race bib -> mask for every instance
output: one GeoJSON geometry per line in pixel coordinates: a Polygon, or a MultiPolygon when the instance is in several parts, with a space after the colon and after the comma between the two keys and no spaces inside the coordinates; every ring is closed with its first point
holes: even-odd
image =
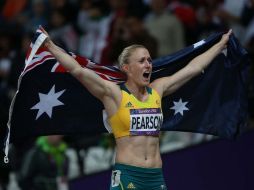
{"type": "Polygon", "coordinates": [[[160,108],[145,108],[141,109],[130,109],[130,135],[159,135],[159,132],[163,122],[163,116],[160,108]]]}

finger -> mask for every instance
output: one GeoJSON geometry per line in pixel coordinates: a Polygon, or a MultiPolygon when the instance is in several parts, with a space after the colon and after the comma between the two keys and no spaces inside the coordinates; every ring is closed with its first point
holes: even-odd
{"type": "Polygon", "coordinates": [[[229,35],[233,34],[232,33],[232,29],[231,29],[226,33],[229,35]]]}
{"type": "Polygon", "coordinates": [[[40,25],[39,24],[39,29],[43,31],[44,32],[45,31],[43,27],[40,25]]]}
{"type": "Polygon", "coordinates": [[[42,26],[40,25],[39,27],[42,32],[48,36],[48,34],[42,26]]]}

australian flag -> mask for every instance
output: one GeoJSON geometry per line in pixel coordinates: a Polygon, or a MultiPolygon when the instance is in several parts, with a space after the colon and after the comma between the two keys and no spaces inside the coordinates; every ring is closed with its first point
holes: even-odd
{"type": "MultiPolygon", "coordinates": [[[[47,37],[38,29],[27,55],[25,68],[21,74],[19,79],[17,92],[11,104],[8,124],[10,135],[10,140],[13,141],[33,136],[57,134],[69,135],[74,134],[81,134],[94,135],[106,132],[103,120],[103,106],[101,102],[90,94],[81,84],[64,69],[48,51],[40,46],[47,37]]],[[[194,78],[175,93],[169,96],[163,98],[163,106],[164,122],[162,130],[171,131],[185,131],[216,135],[221,137],[230,138],[234,137],[241,133],[246,128],[247,112],[246,73],[248,62],[247,53],[241,46],[233,35],[231,35],[227,49],[217,56],[209,67],[201,74],[194,78]]],[[[192,59],[205,51],[221,39],[222,33],[218,33],[196,43],[173,54],[157,59],[153,60],[153,69],[152,80],[161,77],[170,75],[186,65],[192,59]]],[[[125,81],[125,76],[116,66],[104,66],[101,64],[96,64],[86,58],[70,53],[83,67],[91,69],[104,79],[112,81],[119,84],[125,81]]]]}

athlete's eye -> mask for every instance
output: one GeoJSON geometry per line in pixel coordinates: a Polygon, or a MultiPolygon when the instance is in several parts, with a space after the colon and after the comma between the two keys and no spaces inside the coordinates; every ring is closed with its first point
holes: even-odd
{"type": "Polygon", "coordinates": [[[145,59],[147,58],[142,58],[138,61],[141,63],[143,63],[147,61],[149,64],[152,64],[152,59],[150,58],[145,59]]]}
{"type": "Polygon", "coordinates": [[[142,63],[145,61],[145,58],[141,58],[139,62],[142,63]]]}

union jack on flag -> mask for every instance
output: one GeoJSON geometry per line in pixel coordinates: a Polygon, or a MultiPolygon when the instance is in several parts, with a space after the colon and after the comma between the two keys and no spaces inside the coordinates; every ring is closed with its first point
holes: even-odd
{"type": "MultiPolygon", "coordinates": [[[[41,46],[46,39],[48,37],[39,29],[37,29],[36,33],[30,45],[25,61],[25,68],[23,72],[24,74],[29,71],[48,60],[55,60],[54,56],[44,47],[41,46]]],[[[95,72],[102,78],[113,82],[120,83],[125,81],[125,75],[121,72],[120,71],[117,66],[105,66],[97,64],[86,58],[75,54],[70,52],[69,54],[83,67],[87,67],[95,72]]],[[[66,72],[66,71],[56,60],[56,63],[52,65],[51,73],[52,72],[66,72]]],[[[66,50],[61,49],[64,51],[66,50]]]]}

